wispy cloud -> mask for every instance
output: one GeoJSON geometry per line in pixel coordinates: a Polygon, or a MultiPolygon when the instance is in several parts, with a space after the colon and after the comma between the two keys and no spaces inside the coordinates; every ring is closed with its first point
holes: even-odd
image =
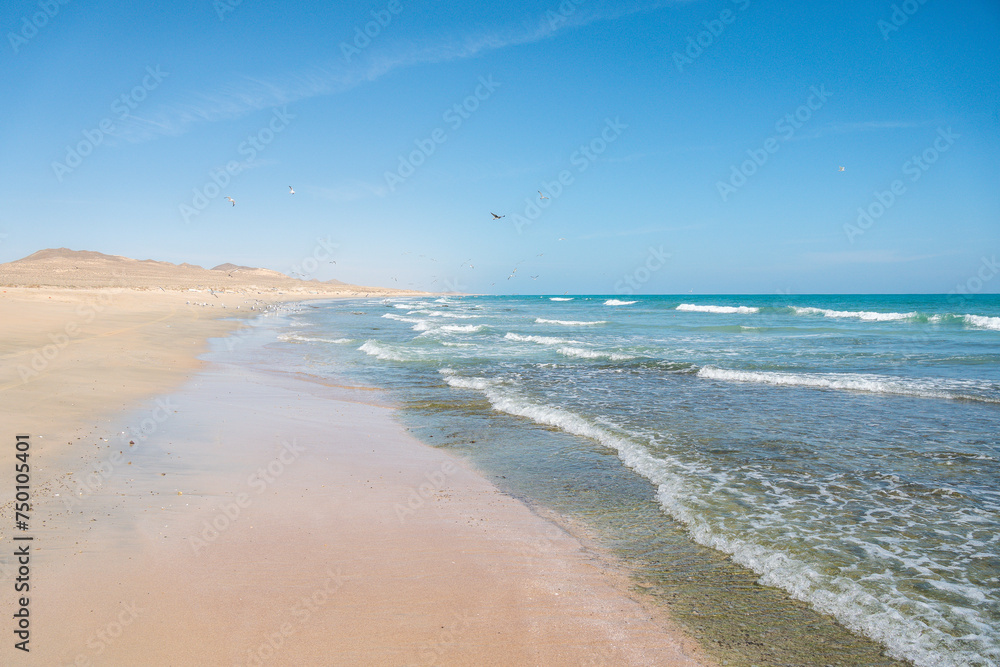
{"type": "Polygon", "coordinates": [[[195,124],[235,119],[258,110],[286,105],[315,97],[343,93],[363,84],[377,80],[396,70],[418,66],[471,58],[489,52],[536,42],[595,22],[615,20],[624,16],[679,3],[685,0],[637,2],[626,7],[610,8],[579,7],[567,15],[560,14],[559,4],[554,2],[549,13],[541,12],[536,20],[515,28],[506,28],[484,33],[463,36],[428,45],[391,46],[392,51],[367,51],[353,63],[338,61],[312,67],[301,73],[275,78],[242,77],[212,92],[190,94],[185,100],[144,116],[131,116],[119,125],[116,136],[132,142],[139,142],[165,135],[181,135],[195,124]]]}

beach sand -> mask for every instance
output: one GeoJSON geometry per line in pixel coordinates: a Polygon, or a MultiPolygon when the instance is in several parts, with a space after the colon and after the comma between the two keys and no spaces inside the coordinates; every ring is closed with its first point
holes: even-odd
{"type": "MultiPolygon", "coordinates": [[[[418,442],[399,425],[377,390],[331,386],[312,378],[264,371],[242,362],[200,361],[211,337],[230,335],[219,344],[243,352],[253,348],[256,331],[229,316],[248,315],[248,304],[325,295],[222,293],[228,307],[193,305],[218,298],[176,290],[7,288],[0,296],[4,438],[30,432],[32,473],[31,654],[15,650],[10,636],[0,652],[3,664],[146,665],[364,665],[708,665],[712,662],[665,615],[628,592],[629,581],[611,559],[500,491],[456,458],[418,442]]],[[[1,538],[5,554],[13,550],[12,481],[3,483],[1,538]]],[[[9,620],[15,607],[10,560],[4,561],[4,609],[9,620]]]]}

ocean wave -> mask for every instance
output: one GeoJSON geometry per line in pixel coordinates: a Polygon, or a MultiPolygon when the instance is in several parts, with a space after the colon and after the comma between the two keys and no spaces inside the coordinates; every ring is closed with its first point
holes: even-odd
{"type": "Polygon", "coordinates": [[[570,321],[556,320],[541,318],[536,318],[535,322],[539,324],[553,324],[567,326],[591,326],[607,324],[607,321],[570,321]]]}
{"type": "Polygon", "coordinates": [[[398,315],[393,313],[386,313],[381,316],[382,318],[391,319],[391,320],[409,323],[417,323],[426,322],[426,320],[398,315]]]}
{"type": "Polygon", "coordinates": [[[430,316],[435,317],[439,317],[457,319],[475,319],[481,316],[476,315],[471,315],[449,312],[432,311],[427,313],[430,316]]]}
{"type": "Polygon", "coordinates": [[[1000,317],[992,317],[967,314],[964,317],[965,322],[976,327],[997,331],[1000,331],[1000,317]]]}
{"type": "Polygon", "coordinates": [[[629,305],[637,303],[637,301],[625,301],[614,299],[610,299],[605,301],[604,305],[614,306],[629,305]]]}
{"type": "Polygon", "coordinates": [[[971,380],[910,379],[870,374],[838,373],[797,373],[766,371],[748,371],[723,369],[706,365],[697,372],[698,377],[717,380],[758,383],[780,386],[791,386],[856,391],[861,392],[953,400],[967,400],[991,403],[1000,403],[1000,397],[991,386],[971,380]]]}
{"type": "Polygon", "coordinates": [[[617,433],[609,426],[595,424],[591,420],[567,410],[537,403],[521,396],[513,389],[486,378],[457,377],[451,369],[442,369],[448,385],[481,391],[496,411],[529,419],[537,423],[590,439],[614,451],[624,464],[657,486],[656,498],[665,512],[683,525],[697,543],[730,555],[733,561],[757,573],[761,584],[780,588],[821,612],[832,615],[849,628],[884,644],[893,657],[908,659],[921,666],[989,663],[963,661],[957,653],[964,652],[959,639],[905,610],[912,604],[905,596],[898,594],[874,594],[846,576],[826,573],[807,562],[774,548],[754,542],[752,533],[741,535],[700,514],[697,508],[699,493],[686,479],[701,471],[668,455],[653,456],[638,433],[617,433]]]}
{"type": "Polygon", "coordinates": [[[381,360],[404,362],[411,359],[401,351],[395,348],[377,342],[372,340],[368,340],[357,349],[381,360]]]}
{"type": "Polygon", "coordinates": [[[496,385],[496,381],[483,378],[468,378],[455,375],[455,371],[449,368],[439,369],[439,373],[444,376],[445,381],[449,386],[486,392],[496,385]]]}
{"type": "Polygon", "coordinates": [[[587,359],[609,359],[615,361],[630,360],[635,358],[634,356],[610,352],[606,352],[589,349],[572,347],[561,347],[556,350],[556,352],[565,356],[587,359]]]}
{"type": "Polygon", "coordinates": [[[342,338],[333,339],[318,337],[309,337],[296,334],[282,334],[278,336],[278,340],[287,342],[291,341],[306,342],[322,342],[336,344],[343,344],[352,342],[354,339],[342,338]]]}
{"type": "Polygon", "coordinates": [[[821,315],[825,317],[843,319],[857,319],[865,321],[893,321],[908,320],[920,318],[920,313],[914,312],[906,313],[862,311],[839,311],[828,309],[812,307],[799,307],[791,306],[794,313],[801,315],[821,315]]]}
{"type": "Polygon", "coordinates": [[[701,312],[723,314],[753,314],[758,313],[760,309],[756,307],[738,306],[739,307],[727,306],[704,305],[688,304],[681,304],[676,307],[676,311],[695,312],[701,312]]]}
{"type": "Polygon", "coordinates": [[[447,318],[460,319],[474,319],[482,316],[480,315],[471,315],[439,310],[419,309],[415,309],[407,312],[406,315],[419,315],[423,316],[447,318]]]}
{"type": "Polygon", "coordinates": [[[552,301],[572,301],[573,299],[574,298],[568,297],[550,297],[551,302],[552,301]]]}
{"type": "Polygon", "coordinates": [[[554,337],[531,335],[523,335],[509,332],[504,335],[505,339],[521,342],[531,342],[539,344],[551,345],[564,344],[574,344],[578,341],[554,337]]]}
{"type": "Polygon", "coordinates": [[[486,325],[479,324],[481,325],[444,325],[435,330],[452,333],[475,333],[480,332],[486,329],[486,325]]]}

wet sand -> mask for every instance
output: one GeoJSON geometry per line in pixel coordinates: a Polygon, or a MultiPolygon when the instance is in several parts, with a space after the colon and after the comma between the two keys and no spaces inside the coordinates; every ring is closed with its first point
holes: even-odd
{"type": "MultiPolygon", "coordinates": [[[[634,598],[614,562],[510,497],[445,452],[427,447],[410,436],[393,418],[393,410],[366,388],[331,387],[308,377],[275,374],[246,363],[257,348],[256,333],[248,327],[216,346],[240,352],[201,362],[207,338],[232,332],[240,323],[219,318],[220,309],[192,308],[184,293],[121,293],[88,323],[79,307],[95,294],[53,290],[9,291],[0,302],[0,314],[11,324],[2,335],[4,419],[8,434],[31,432],[34,494],[30,657],[5,645],[0,653],[10,664],[269,664],[698,665],[711,664],[662,612],[634,598]],[[47,344],[58,348],[37,375],[21,376],[47,344]],[[65,330],[69,321],[78,321],[79,333],[65,330]],[[72,340],[60,348],[60,332],[72,340]]],[[[5,495],[0,537],[11,549],[9,490],[5,495]]],[[[12,593],[3,604],[13,610],[12,593]]]]}

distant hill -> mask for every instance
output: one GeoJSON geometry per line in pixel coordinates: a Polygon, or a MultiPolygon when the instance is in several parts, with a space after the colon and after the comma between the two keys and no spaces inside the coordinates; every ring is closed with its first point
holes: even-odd
{"type": "Polygon", "coordinates": [[[404,293],[403,290],[354,286],[334,280],[322,282],[315,279],[307,281],[296,279],[274,270],[225,263],[209,269],[187,263],[175,264],[150,259],[140,260],[92,251],[58,248],[41,250],[21,259],[0,265],[0,285],[8,286],[86,288],[118,287],[138,289],[151,289],[178,290],[196,288],[209,288],[220,291],[278,291],[328,293],[332,295],[344,295],[348,293],[404,293]]]}

